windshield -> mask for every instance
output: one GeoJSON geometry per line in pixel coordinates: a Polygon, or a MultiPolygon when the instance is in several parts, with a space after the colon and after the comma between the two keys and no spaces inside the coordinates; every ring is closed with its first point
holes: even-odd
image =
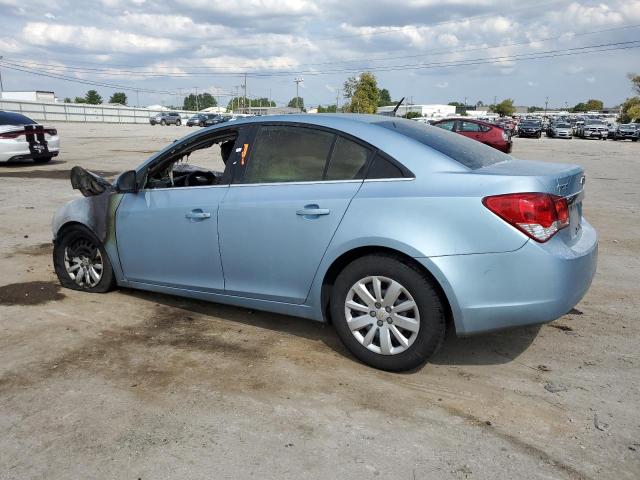
{"type": "Polygon", "coordinates": [[[512,160],[510,156],[484,144],[438,127],[419,122],[401,119],[372,122],[373,125],[377,125],[404,135],[447,156],[470,169],[477,169],[507,160],[512,160]]]}
{"type": "Polygon", "coordinates": [[[567,123],[558,123],[560,124],[556,124],[556,128],[571,128],[571,125],[567,123]]]}
{"type": "Polygon", "coordinates": [[[528,126],[535,127],[540,126],[540,122],[534,121],[524,121],[520,124],[523,126],[528,126]]]}

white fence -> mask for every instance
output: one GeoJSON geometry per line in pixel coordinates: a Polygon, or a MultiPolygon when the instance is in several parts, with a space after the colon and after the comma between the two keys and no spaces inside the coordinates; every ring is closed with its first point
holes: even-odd
{"type": "MultiPolygon", "coordinates": [[[[126,107],[107,105],[96,105],[65,103],[48,103],[8,100],[0,100],[0,110],[10,111],[20,113],[34,120],[41,122],[58,122],[62,121],[69,122],[96,123],[148,123],[150,117],[161,112],[157,110],[150,110],[142,108],[126,107]]],[[[197,112],[178,110],[171,110],[180,113],[184,120],[197,112]]]]}

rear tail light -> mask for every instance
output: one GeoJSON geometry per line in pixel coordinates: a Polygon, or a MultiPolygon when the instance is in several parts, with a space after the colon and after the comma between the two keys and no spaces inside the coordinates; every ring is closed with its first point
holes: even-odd
{"type": "Polygon", "coordinates": [[[45,129],[45,133],[51,136],[56,136],[57,134],[57,130],[55,129],[45,129]]]}
{"type": "Polygon", "coordinates": [[[562,197],[545,193],[516,193],[486,197],[482,201],[487,208],[507,222],[524,233],[531,238],[539,242],[545,242],[563,228],[569,225],[569,212],[567,200],[562,197]]]}
{"type": "Polygon", "coordinates": [[[0,139],[15,139],[19,137],[20,136],[25,135],[25,131],[23,130],[21,131],[12,131],[8,132],[0,133],[0,139]]]}

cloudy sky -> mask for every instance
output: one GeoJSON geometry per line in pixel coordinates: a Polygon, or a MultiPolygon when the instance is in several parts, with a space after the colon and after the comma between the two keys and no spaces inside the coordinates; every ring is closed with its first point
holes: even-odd
{"type": "MultiPolygon", "coordinates": [[[[589,98],[600,98],[608,105],[616,105],[632,94],[626,73],[640,71],[640,45],[640,0],[562,1],[512,2],[504,0],[175,0],[170,2],[145,0],[0,0],[0,65],[5,90],[52,90],[60,97],[82,95],[88,88],[95,88],[105,97],[123,87],[148,90],[139,94],[141,103],[176,103],[176,92],[209,91],[223,98],[244,82],[242,72],[248,72],[248,95],[271,97],[280,105],[295,96],[295,78],[304,78],[300,92],[307,106],[335,103],[337,90],[349,76],[368,69],[377,75],[379,86],[388,88],[393,98],[410,97],[414,103],[485,102],[512,97],[518,105],[542,105],[549,96],[549,107],[571,105],[589,98]],[[96,87],[72,80],[102,84],[96,87]]],[[[136,103],[136,94],[127,90],[131,103],[136,103]]]]}

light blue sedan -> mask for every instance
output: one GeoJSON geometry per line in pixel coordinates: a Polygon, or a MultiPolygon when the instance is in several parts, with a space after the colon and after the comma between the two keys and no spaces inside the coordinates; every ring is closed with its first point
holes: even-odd
{"type": "Polygon", "coordinates": [[[441,345],[448,327],[463,335],[552,321],[568,312],[586,294],[596,270],[597,234],[582,215],[585,175],[579,166],[518,160],[482,144],[450,132],[408,120],[379,116],[349,115],[294,115],[251,118],[203,129],[169,145],[134,170],[122,173],[113,184],[77,166],[71,172],[72,185],[86,195],[60,208],[53,219],[55,271],[64,287],[103,293],[117,286],[142,289],[281,313],[332,323],[343,342],[357,358],[375,367],[395,371],[411,369],[425,362],[441,345]],[[225,165],[223,171],[193,165],[196,158],[225,165]]]}

